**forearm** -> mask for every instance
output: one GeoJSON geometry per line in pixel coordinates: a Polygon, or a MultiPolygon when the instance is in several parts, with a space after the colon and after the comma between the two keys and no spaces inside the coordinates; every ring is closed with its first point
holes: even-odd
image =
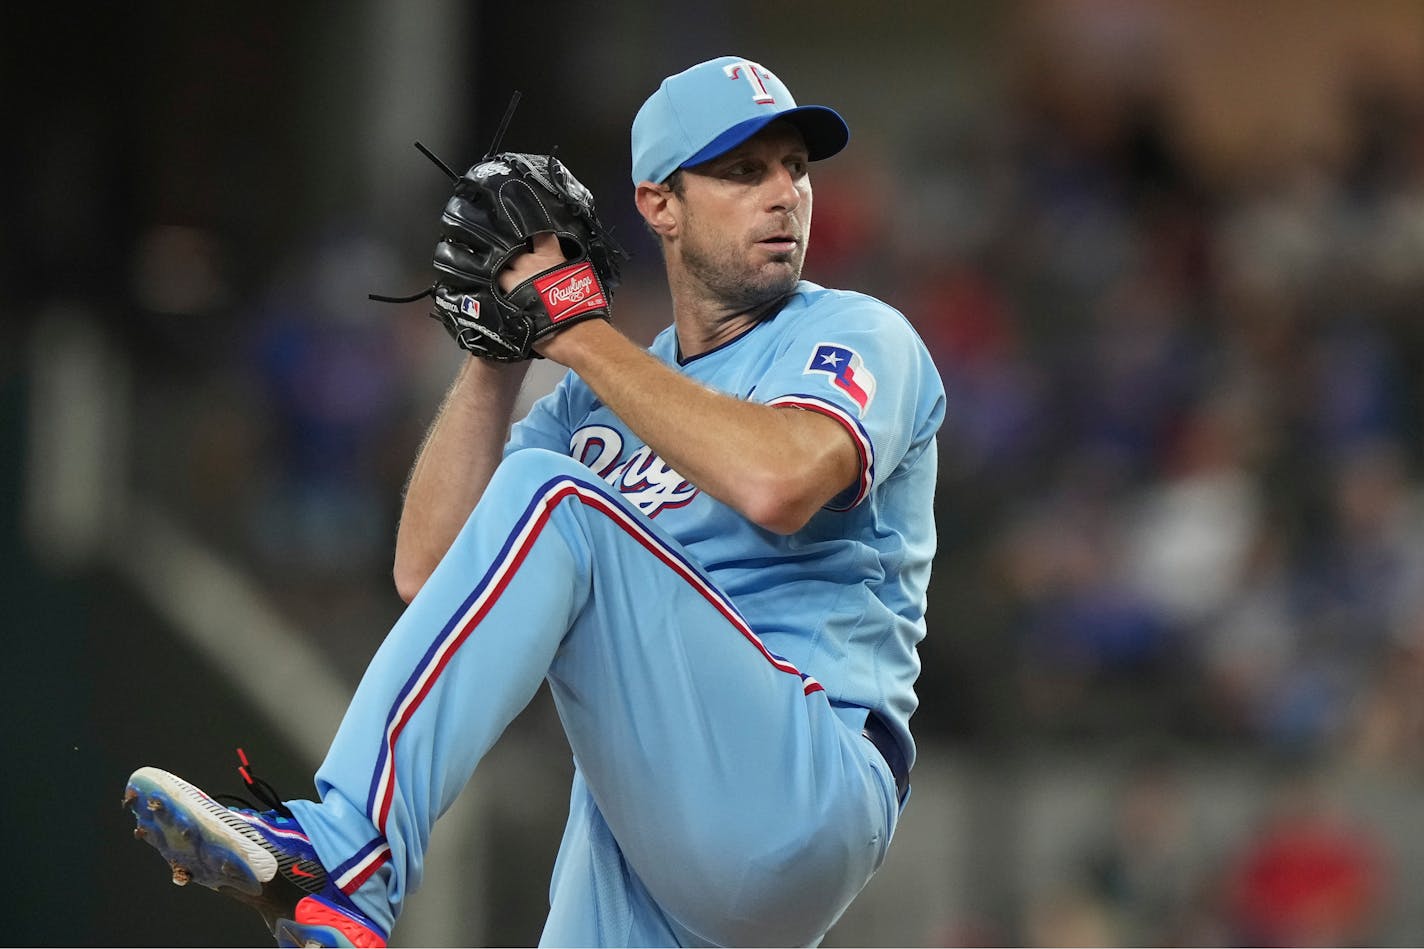
{"type": "Polygon", "coordinates": [[[405,601],[412,599],[447,551],[479,499],[500,462],[514,406],[529,363],[501,364],[471,357],[464,362],[423,442],[406,487],[397,539],[394,575],[398,592],[405,601]]]}
{"type": "Polygon", "coordinates": [[[605,323],[592,321],[551,337],[543,353],[573,369],[594,392],[673,469],[693,484],[767,529],[785,533],[800,528],[816,511],[858,476],[858,457],[848,436],[835,421],[813,413],[772,408],[714,391],[668,367],[605,323]]]}

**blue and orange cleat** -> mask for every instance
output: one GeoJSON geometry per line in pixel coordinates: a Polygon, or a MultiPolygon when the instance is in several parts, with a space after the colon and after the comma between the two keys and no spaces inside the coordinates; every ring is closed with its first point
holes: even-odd
{"type": "Polygon", "coordinates": [[[243,777],[272,809],[225,806],[189,783],[165,771],[149,767],[138,769],[129,779],[123,803],[136,819],[135,837],[152,845],[171,865],[174,884],[198,883],[251,905],[260,912],[280,947],[359,947],[365,949],[387,946],[387,934],[363,913],[333,884],[298,822],[262,781],[255,782],[246,770],[244,757],[243,777]]]}

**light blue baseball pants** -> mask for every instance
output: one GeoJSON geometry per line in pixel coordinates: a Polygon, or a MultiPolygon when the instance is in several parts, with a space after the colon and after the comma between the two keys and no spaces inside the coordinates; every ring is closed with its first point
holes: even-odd
{"type": "Polygon", "coordinates": [[[420,879],[433,825],[470,778],[481,759],[547,678],[577,765],[570,812],[551,887],[551,911],[541,940],[544,945],[811,944],[820,939],[883,860],[900,809],[889,767],[861,732],[865,710],[834,708],[817,682],[768,652],[731,603],[668,536],[574,459],[532,448],[507,457],[445,557],[374,656],[316,778],[320,802],[288,802],[335,879],[365,913],[389,928],[420,879]]]}

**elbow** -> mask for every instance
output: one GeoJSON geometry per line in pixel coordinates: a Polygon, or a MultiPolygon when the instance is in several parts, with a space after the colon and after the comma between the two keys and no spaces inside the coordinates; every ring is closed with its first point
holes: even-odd
{"type": "Polygon", "coordinates": [[[393,577],[396,590],[402,601],[408,604],[412,601],[428,579],[432,571],[417,564],[411,563],[408,557],[402,558],[398,552],[393,571],[393,577]]]}
{"type": "Polygon", "coordinates": [[[860,454],[844,436],[836,422],[811,414],[778,409],[801,427],[792,429],[782,448],[764,452],[745,460],[737,482],[739,499],[731,505],[758,526],[781,536],[799,532],[841,491],[854,482],[860,467],[860,454]],[[793,437],[808,432],[812,437],[793,437]]]}
{"type": "Polygon", "coordinates": [[[741,506],[742,513],[758,527],[780,535],[791,535],[803,528],[822,506],[818,498],[796,489],[795,485],[784,483],[768,484],[759,488],[753,487],[748,493],[741,506]]]}
{"type": "Polygon", "coordinates": [[[759,527],[776,534],[784,536],[794,534],[806,525],[810,519],[810,515],[804,515],[794,511],[780,511],[769,513],[764,516],[751,518],[759,527]]]}

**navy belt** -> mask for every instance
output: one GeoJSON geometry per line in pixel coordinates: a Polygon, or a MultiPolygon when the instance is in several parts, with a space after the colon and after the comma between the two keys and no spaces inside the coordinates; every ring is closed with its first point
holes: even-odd
{"type": "Polygon", "coordinates": [[[871,711],[868,715],[863,730],[863,736],[875,746],[885,760],[894,778],[899,802],[904,802],[909,786],[909,772],[903,750],[899,741],[889,727],[875,712],[871,711]]]}

